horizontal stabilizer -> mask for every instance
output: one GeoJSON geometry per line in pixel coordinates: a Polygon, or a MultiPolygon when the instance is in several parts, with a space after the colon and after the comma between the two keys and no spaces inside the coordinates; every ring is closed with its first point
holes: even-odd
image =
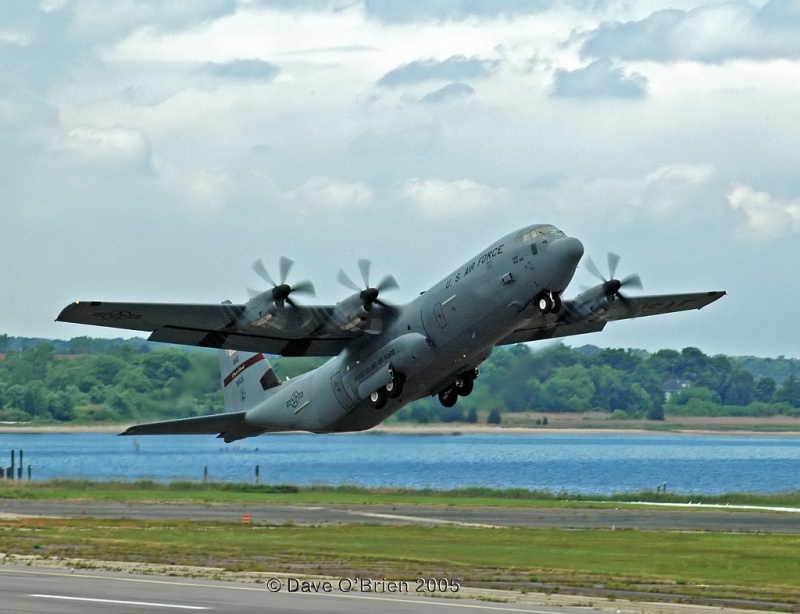
{"type": "Polygon", "coordinates": [[[284,432],[286,429],[275,429],[252,425],[245,421],[246,412],[236,412],[150,423],[132,426],[120,434],[124,436],[141,435],[188,434],[216,434],[227,443],[266,432],[284,432]]]}

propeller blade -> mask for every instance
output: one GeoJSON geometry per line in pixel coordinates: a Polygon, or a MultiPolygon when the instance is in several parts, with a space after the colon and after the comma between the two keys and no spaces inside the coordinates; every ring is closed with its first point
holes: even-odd
{"type": "Polygon", "coordinates": [[[287,257],[281,256],[279,267],[281,284],[285,284],[289,273],[295,262],[287,257]]]}
{"type": "Polygon", "coordinates": [[[340,268],[337,278],[340,284],[350,289],[360,293],[363,290],[340,268]]]}
{"type": "Polygon", "coordinates": [[[590,273],[604,283],[606,281],[605,277],[601,274],[599,270],[596,266],[591,258],[588,255],[584,263],[585,267],[590,273]]]}
{"type": "Polygon", "coordinates": [[[634,311],[631,303],[629,299],[621,293],[617,293],[615,298],[623,304],[629,314],[633,315],[634,311]]]}
{"type": "Polygon", "coordinates": [[[617,254],[610,252],[607,255],[608,263],[609,277],[614,280],[616,271],[620,258],[617,254]]]}
{"type": "Polygon", "coordinates": [[[625,286],[639,289],[643,289],[643,285],[640,277],[636,274],[633,274],[626,277],[621,280],[621,284],[624,288],[625,286]]]}
{"type": "Polygon", "coordinates": [[[263,279],[273,287],[277,286],[279,284],[276,284],[268,273],[265,267],[261,258],[260,258],[253,263],[252,267],[256,274],[263,279]]]}
{"type": "Polygon", "coordinates": [[[393,275],[389,274],[390,275],[385,276],[377,286],[377,289],[381,292],[399,289],[399,285],[393,275]]]}
{"type": "Polygon", "coordinates": [[[358,263],[365,289],[370,287],[369,281],[371,265],[371,261],[366,259],[359,259],[358,263]]]}
{"type": "Polygon", "coordinates": [[[262,293],[261,291],[255,290],[247,286],[246,290],[248,295],[250,299],[254,299],[262,293]]]}
{"type": "Polygon", "coordinates": [[[316,296],[315,288],[313,284],[310,280],[305,280],[292,286],[292,293],[296,293],[305,294],[312,296],[316,296]]]}

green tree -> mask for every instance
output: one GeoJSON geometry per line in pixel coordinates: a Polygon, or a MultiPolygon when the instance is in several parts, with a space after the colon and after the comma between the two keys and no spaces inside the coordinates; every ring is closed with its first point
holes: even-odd
{"type": "Polygon", "coordinates": [[[800,380],[794,375],[790,375],[784,382],[782,386],[776,391],[774,396],[776,401],[788,403],[795,408],[800,408],[800,380]]]}
{"type": "Polygon", "coordinates": [[[487,417],[487,424],[501,424],[502,420],[501,414],[499,409],[493,408],[489,413],[487,417]]]}
{"type": "Polygon", "coordinates": [[[768,403],[772,400],[777,388],[775,380],[771,377],[761,377],[756,383],[754,395],[756,401],[768,403]]]}
{"type": "Polygon", "coordinates": [[[591,410],[591,401],[595,392],[594,385],[587,369],[579,364],[574,366],[557,369],[553,376],[541,385],[536,405],[539,410],[546,411],[556,411],[563,412],[576,411],[581,412],[591,410]]]}
{"type": "Polygon", "coordinates": [[[722,395],[723,402],[728,405],[744,406],[748,405],[753,401],[755,390],[755,381],[753,375],[748,372],[742,370],[738,370],[731,373],[723,388],[722,395]]]}

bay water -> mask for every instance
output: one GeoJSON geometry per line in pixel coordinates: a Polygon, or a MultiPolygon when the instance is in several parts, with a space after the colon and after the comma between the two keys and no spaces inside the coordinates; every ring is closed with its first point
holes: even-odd
{"type": "Polygon", "coordinates": [[[712,494],[728,492],[770,493],[800,490],[800,437],[650,434],[489,433],[456,435],[380,433],[330,435],[296,434],[267,435],[228,444],[211,436],[169,436],[123,437],[102,433],[0,433],[0,465],[9,466],[13,449],[19,467],[19,450],[24,450],[24,478],[29,464],[33,480],[60,478],[131,481],[145,479],[167,482],[177,480],[202,481],[207,471],[209,481],[254,482],[257,465],[261,483],[345,485],[447,489],[471,486],[536,489],[579,494],[608,494],[653,489],[666,484],[669,492],[712,494]]]}

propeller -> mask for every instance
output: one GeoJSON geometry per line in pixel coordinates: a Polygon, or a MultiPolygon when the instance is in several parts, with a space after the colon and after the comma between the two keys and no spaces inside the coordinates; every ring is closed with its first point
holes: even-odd
{"type": "Polygon", "coordinates": [[[399,287],[395,279],[392,275],[387,275],[374,287],[370,286],[369,278],[370,278],[371,261],[362,258],[358,262],[364,287],[357,285],[341,268],[337,276],[339,283],[351,290],[358,292],[365,310],[369,311],[375,303],[384,306],[388,306],[378,298],[380,293],[389,290],[398,289],[399,287]]]}
{"type": "MultiPolygon", "coordinates": [[[[280,284],[276,283],[268,272],[263,262],[260,258],[253,263],[252,268],[258,275],[272,287],[271,295],[276,304],[281,305],[285,302],[295,308],[296,305],[289,296],[293,293],[306,294],[312,296],[316,296],[315,289],[311,280],[305,280],[293,285],[286,284],[286,280],[294,264],[294,261],[284,256],[280,258],[279,266],[280,284]]],[[[265,293],[249,289],[248,289],[251,299],[265,293]]]]}
{"type": "Polygon", "coordinates": [[[629,275],[620,280],[615,278],[616,270],[620,261],[620,257],[616,254],[609,252],[607,257],[609,274],[609,279],[606,279],[594,263],[591,258],[587,256],[585,266],[591,274],[603,282],[603,291],[606,296],[620,299],[626,306],[630,308],[627,297],[620,292],[623,287],[627,287],[643,289],[641,278],[636,274],[629,275]]]}

